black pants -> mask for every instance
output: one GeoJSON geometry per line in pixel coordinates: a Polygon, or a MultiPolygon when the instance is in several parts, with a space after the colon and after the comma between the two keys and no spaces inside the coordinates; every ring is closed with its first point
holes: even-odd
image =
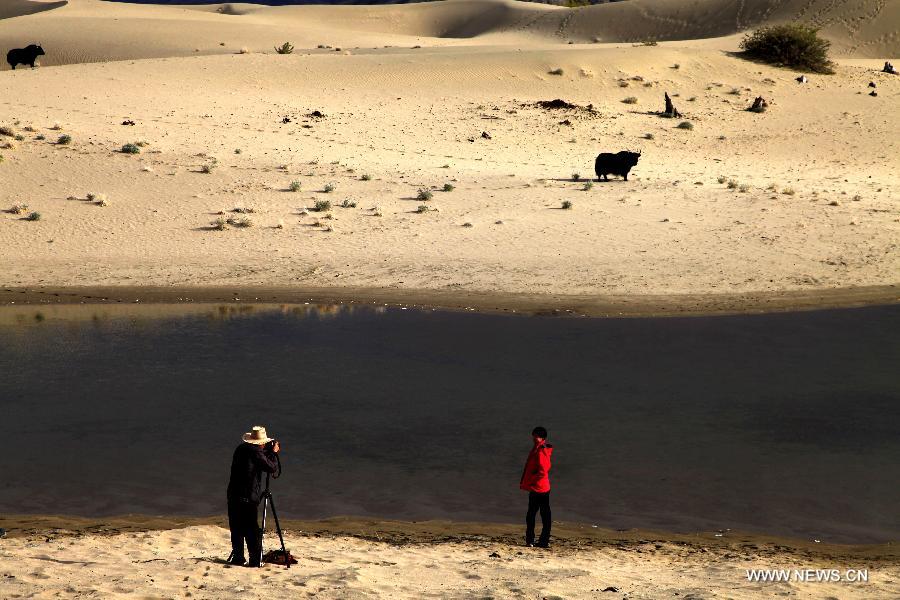
{"type": "Polygon", "coordinates": [[[540,493],[531,491],[529,494],[529,501],[528,510],[526,516],[526,534],[525,538],[526,544],[530,544],[534,543],[535,531],[535,514],[540,510],[542,525],[542,530],[539,540],[539,544],[545,545],[549,544],[551,529],[550,492],[540,493]]]}
{"type": "Polygon", "coordinates": [[[241,561],[244,557],[244,545],[245,539],[249,555],[249,564],[255,564],[259,563],[260,543],[259,526],[257,520],[258,516],[257,505],[250,502],[243,502],[229,499],[228,506],[228,516],[233,554],[233,560],[241,561]]]}

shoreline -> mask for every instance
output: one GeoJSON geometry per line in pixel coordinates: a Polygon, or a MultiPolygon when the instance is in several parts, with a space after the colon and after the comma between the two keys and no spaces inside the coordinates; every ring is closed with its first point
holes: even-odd
{"type": "MultiPolygon", "coordinates": [[[[866,544],[819,543],[809,540],[756,533],[727,530],[717,537],[717,532],[709,531],[682,533],[644,529],[611,530],[582,523],[553,521],[553,551],[570,551],[596,549],[616,549],[624,551],[651,552],[660,549],[659,544],[669,544],[700,552],[716,551],[727,552],[752,550],[762,556],[790,556],[798,559],[843,561],[864,560],[870,564],[900,565],[900,546],[894,541],[866,544]]],[[[507,546],[521,546],[523,525],[507,523],[449,521],[445,520],[406,521],[348,516],[336,516],[318,520],[281,519],[282,530],[307,537],[351,538],[397,546],[476,542],[480,544],[501,544],[507,546]]],[[[103,536],[173,530],[202,526],[218,526],[227,530],[227,519],[224,515],[203,517],[170,515],[164,516],[132,514],[103,517],[86,517],[67,515],[17,514],[0,516],[0,528],[6,529],[6,539],[36,539],[96,535],[103,536]]],[[[266,535],[274,535],[274,525],[270,521],[266,535]]]]}
{"type": "Polygon", "coordinates": [[[375,305],[424,309],[522,314],[619,318],[624,317],[701,316],[752,314],[852,308],[900,303],[900,287],[887,285],[811,290],[795,290],[721,294],[661,295],[553,295],[391,288],[255,286],[207,286],[185,287],[143,286],[5,286],[0,289],[0,306],[163,304],[330,304],[375,305]]]}

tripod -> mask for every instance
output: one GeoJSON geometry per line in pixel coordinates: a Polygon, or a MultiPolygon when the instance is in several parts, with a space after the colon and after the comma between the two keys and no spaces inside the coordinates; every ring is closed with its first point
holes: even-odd
{"type": "Polygon", "coordinates": [[[282,530],[278,518],[273,498],[269,488],[270,474],[266,473],[266,486],[262,496],[263,511],[262,516],[262,520],[259,537],[259,561],[262,565],[263,547],[263,540],[266,524],[268,507],[270,506],[275,523],[275,527],[281,544],[282,554],[285,562],[286,568],[290,568],[290,562],[287,551],[285,547],[282,530]]]}

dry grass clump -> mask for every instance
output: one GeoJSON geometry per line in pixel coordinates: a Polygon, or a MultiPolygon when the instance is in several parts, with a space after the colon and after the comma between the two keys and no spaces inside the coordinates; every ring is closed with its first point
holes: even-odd
{"type": "Polygon", "coordinates": [[[727,186],[728,189],[736,189],[740,186],[739,185],[737,181],[733,179],[732,179],[728,181],[727,186]]]}
{"type": "Polygon", "coordinates": [[[371,175],[367,174],[363,174],[362,176],[361,174],[360,180],[365,181],[369,181],[372,179],[371,175]]]}
{"type": "Polygon", "coordinates": [[[573,203],[570,201],[566,200],[561,203],[561,208],[565,210],[567,210],[573,208],[573,203]]]}
{"type": "Polygon", "coordinates": [[[747,184],[740,184],[738,187],[738,191],[742,193],[746,193],[750,190],[750,186],[747,184]]]}
{"type": "Polygon", "coordinates": [[[72,137],[68,134],[62,134],[57,140],[57,144],[60,145],[69,145],[72,141],[72,137]]]}
{"type": "Polygon", "coordinates": [[[783,189],[781,193],[784,195],[792,196],[796,193],[794,189],[791,187],[787,187],[783,189]]]}
{"type": "Polygon", "coordinates": [[[425,188],[419,188],[416,199],[422,201],[430,201],[433,197],[433,193],[429,190],[425,188]]]}
{"type": "Polygon", "coordinates": [[[227,224],[239,228],[248,228],[253,226],[253,221],[248,217],[231,217],[226,220],[227,224]]]}
{"type": "Polygon", "coordinates": [[[422,204],[418,206],[416,212],[420,214],[428,212],[431,210],[427,205],[422,204]]]}
{"type": "Polygon", "coordinates": [[[593,186],[593,182],[591,181],[587,181],[583,186],[583,191],[589,191],[591,190],[593,186]]]}
{"type": "Polygon", "coordinates": [[[445,183],[442,189],[442,191],[447,192],[452,192],[455,188],[455,186],[451,183],[445,183]]]}
{"type": "Polygon", "coordinates": [[[688,121],[681,121],[677,126],[677,128],[685,130],[693,130],[694,127],[692,123],[688,121]]]}
{"type": "Polygon", "coordinates": [[[333,183],[327,183],[323,188],[323,192],[326,193],[330,193],[334,191],[336,187],[333,183]]]}
{"type": "Polygon", "coordinates": [[[213,171],[217,166],[217,160],[214,158],[207,163],[203,164],[200,168],[200,172],[205,174],[209,174],[213,172],[213,171]]]}
{"type": "Polygon", "coordinates": [[[629,104],[636,104],[638,103],[638,99],[633,96],[629,96],[631,97],[627,97],[622,100],[622,103],[629,104]]]}
{"type": "Polygon", "coordinates": [[[343,208],[356,208],[357,206],[357,202],[347,198],[342,201],[341,206],[343,208]]]}
{"type": "Polygon", "coordinates": [[[3,125],[4,126],[0,126],[0,136],[14,137],[15,133],[13,129],[9,126],[3,125]]]}
{"type": "Polygon", "coordinates": [[[292,192],[297,192],[301,191],[302,186],[301,182],[297,180],[294,180],[289,183],[288,189],[292,192]]]}
{"type": "Polygon", "coordinates": [[[91,192],[86,195],[87,201],[91,202],[99,206],[104,207],[108,206],[109,204],[108,198],[106,194],[100,193],[95,193],[91,192]]]}
{"type": "Polygon", "coordinates": [[[124,154],[139,154],[141,151],[139,146],[135,143],[126,143],[121,147],[120,152],[124,154]]]}
{"type": "Polygon", "coordinates": [[[219,231],[227,230],[228,226],[228,219],[220,215],[211,225],[211,229],[219,231]]]}
{"type": "Polygon", "coordinates": [[[330,210],[332,207],[331,201],[327,200],[316,200],[314,208],[317,212],[324,212],[330,210]]]}
{"type": "Polygon", "coordinates": [[[24,214],[28,209],[28,205],[24,204],[16,204],[11,207],[7,212],[11,214],[18,215],[24,214]]]}
{"type": "Polygon", "coordinates": [[[236,207],[231,210],[231,212],[239,214],[252,214],[256,212],[254,208],[250,207],[236,207]]]}
{"type": "Polygon", "coordinates": [[[382,217],[383,213],[380,207],[376,206],[371,209],[372,211],[372,216],[377,217],[382,217]]]}
{"type": "Polygon", "coordinates": [[[717,179],[717,183],[721,184],[725,184],[728,181],[726,177],[722,176],[719,176],[717,179]]]}

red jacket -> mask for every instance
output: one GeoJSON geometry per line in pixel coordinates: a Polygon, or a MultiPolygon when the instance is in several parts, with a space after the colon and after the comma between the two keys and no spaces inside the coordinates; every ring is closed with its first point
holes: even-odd
{"type": "Polygon", "coordinates": [[[551,457],[553,450],[552,444],[544,443],[539,446],[535,446],[530,452],[527,459],[520,483],[520,488],[523,490],[541,493],[545,493],[550,491],[549,473],[551,466],[551,457]]]}

